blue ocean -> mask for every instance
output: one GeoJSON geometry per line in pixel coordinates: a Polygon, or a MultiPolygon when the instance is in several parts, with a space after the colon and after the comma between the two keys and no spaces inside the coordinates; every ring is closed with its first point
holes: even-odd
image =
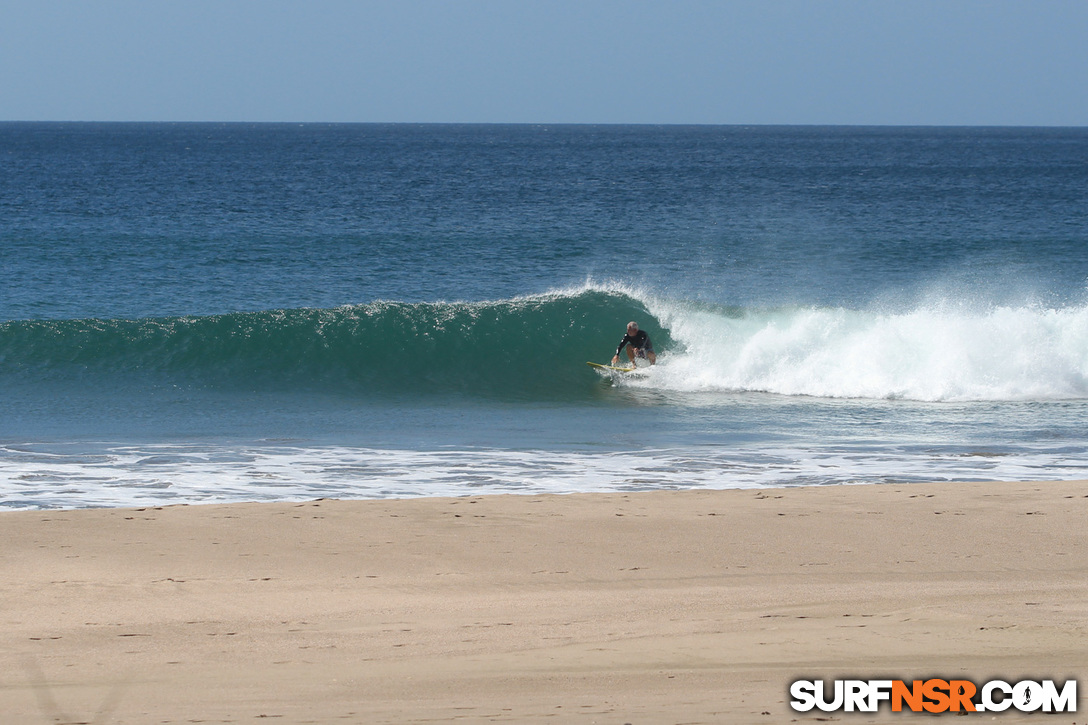
{"type": "Polygon", "coordinates": [[[238,501],[887,483],[1088,478],[1088,128],[1006,128],[2,123],[0,135],[0,507],[30,509],[238,501]],[[632,319],[650,334],[658,364],[626,376],[597,373],[585,362],[609,362],[632,319]]]}

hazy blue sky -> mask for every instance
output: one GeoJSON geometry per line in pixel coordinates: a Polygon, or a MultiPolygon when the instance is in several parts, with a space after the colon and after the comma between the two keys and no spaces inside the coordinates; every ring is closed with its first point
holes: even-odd
{"type": "Polygon", "coordinates": [[[0,120],[142,120],[849,124],[1088,125],[1088,0],[1023,0],[759,0],[748,2],[689,2],[681,0],[391,0],[384,2],[333,0],[85,0],[0,0],[0,120]]]}

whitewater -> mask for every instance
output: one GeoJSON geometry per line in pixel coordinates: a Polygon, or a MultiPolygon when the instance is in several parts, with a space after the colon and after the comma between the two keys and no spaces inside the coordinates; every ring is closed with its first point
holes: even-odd
{"type": "Polygon", "coordinates": [[[1079,400],[1088,396],[1088,306],[1049,309],[1034,304],[1017,307],[934,304],[896,312],[834,308],[758,310],[693,310],[689,305],[664,303],[655,304],[658,319],[684,351],[666,358],[645,386],[685,391],[746,391],[834,398],[870,398],[927,401],[988,401],[1079,400]]]}

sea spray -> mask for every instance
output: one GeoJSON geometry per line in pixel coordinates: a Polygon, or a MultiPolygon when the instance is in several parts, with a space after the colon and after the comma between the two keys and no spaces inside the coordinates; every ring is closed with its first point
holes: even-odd
{"type": "Polygon", "coordinates": [[[679,391],[738,391],[832,398],[904,399],[922,401],[1000,401],[1082,399],[1088,397],[1088,306],[1051,309],[1030,305],[1018,307],[1002,306],[979,310],[926,306],[899,311],[828,308],[736,309],[656,300],[647,306],[675,340],[676,350],[664,357],[652,378],[630,384],[679,391]]]}

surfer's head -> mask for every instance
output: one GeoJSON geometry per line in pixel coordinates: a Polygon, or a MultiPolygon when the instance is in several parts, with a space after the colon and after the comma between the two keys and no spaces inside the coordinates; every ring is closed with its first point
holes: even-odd
{"type": "Polygon", "coordinates": [[[638,332],[639,327],[636,321],[632,321],[627,324],[627,330],[628,334],[634,334],[638,332]]]}

